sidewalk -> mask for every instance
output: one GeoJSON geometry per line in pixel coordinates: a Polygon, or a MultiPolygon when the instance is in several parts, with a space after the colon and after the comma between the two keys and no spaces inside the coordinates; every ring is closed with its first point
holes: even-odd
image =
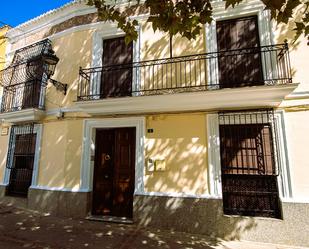
{"type": "Polygon", "coordinates": [[[23,248],[34,249],[101,249],[140,249],[153,248],[176,249],[196,249],[200,248],[209,249],[213,248],[224,249],[284,249],[301,248],[299,247],[277,246],[276,245],[248,242],[233,242],[219,241],[200,235],[195,235],[154,229],[152,228],[140,228],[135,225],[123,225],[111,223],[97,222],[85,220],[78,220],[66,218],[61,218],[22,209],[0,203],[0,249],[19,249],[23,248]]]}

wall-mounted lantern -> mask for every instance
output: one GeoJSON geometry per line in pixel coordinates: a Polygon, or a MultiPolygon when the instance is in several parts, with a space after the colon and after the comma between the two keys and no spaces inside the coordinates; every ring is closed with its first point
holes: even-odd
{"type": "Polygon", "coordinates": [[[56,66],[59,60],[59,58],[55,55],[53,50],[48,50],[48,53],[43,55],[42,59],[43,59],[45,66],[46,64],[46,69],[48,78],[52,84],[56,87],[57,90],[62,91],[66,96],[67,88],[67,84],[64,84],[51,78],[52,75],[54,74],[56,66]]]}

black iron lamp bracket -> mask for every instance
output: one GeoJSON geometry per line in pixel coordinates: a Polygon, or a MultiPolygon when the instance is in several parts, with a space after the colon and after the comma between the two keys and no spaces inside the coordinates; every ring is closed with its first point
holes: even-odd
{"type": "Polygon", "coordinates": [[[64,94],[65,96],[67,92],[67,86],[69,85],[60,82],[56,80],[49,78],[49,81],[55,86],[58,91],[62,91],[64,94]]]}

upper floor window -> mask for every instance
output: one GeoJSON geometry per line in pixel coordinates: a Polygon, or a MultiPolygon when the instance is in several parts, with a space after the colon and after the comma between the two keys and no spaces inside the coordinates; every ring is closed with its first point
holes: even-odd
{"type": "Polygon", "coordinates": [[[220,21],[218,21],[216,25],[217,39],[217,46],[219,54],[218,59],[219,82],[220,88],[235,87],[255,85],[264,85],[263,79],[260,44],[259,39],[257,16],[251,16],[249,17],[242,18],[220,21]]]}

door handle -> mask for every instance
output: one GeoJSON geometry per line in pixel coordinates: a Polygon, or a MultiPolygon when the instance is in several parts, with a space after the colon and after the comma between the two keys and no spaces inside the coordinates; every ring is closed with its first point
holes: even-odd
{"type": "Polygon", "coordinates": [[[111,159],[110,155],[106,154],[104,157],[105,161],[107,161],[111,159]]]}

